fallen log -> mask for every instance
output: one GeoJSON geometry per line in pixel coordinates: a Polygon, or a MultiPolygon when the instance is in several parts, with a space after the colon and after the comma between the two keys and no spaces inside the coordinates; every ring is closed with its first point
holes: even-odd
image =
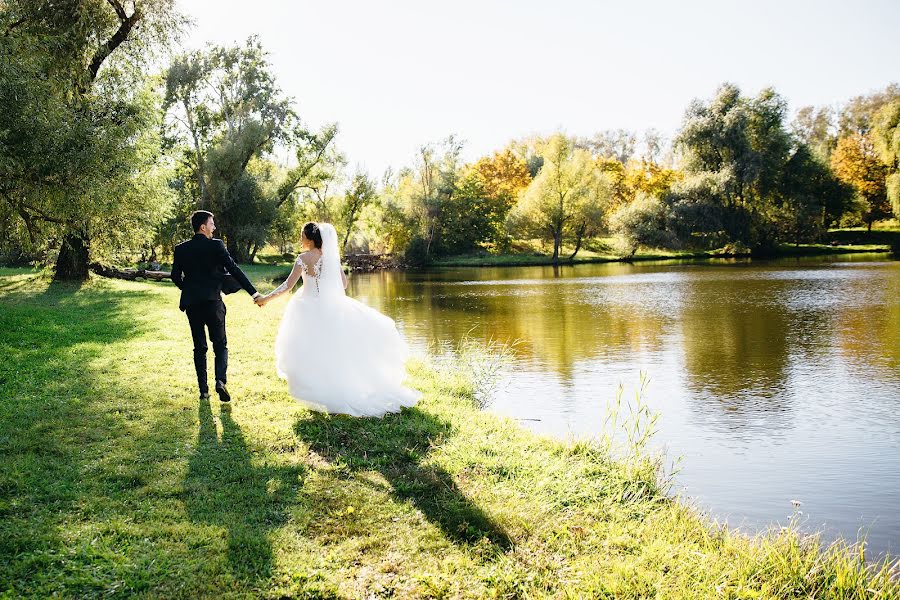
{"type": "Polygon", "coordinates": [[[161,281],[171,280],[171,272],[143,269],[119,269],[95,263],[90,265],[91,271],[103,277],[130,280],[144,279],[148,280],[161,281]]]}

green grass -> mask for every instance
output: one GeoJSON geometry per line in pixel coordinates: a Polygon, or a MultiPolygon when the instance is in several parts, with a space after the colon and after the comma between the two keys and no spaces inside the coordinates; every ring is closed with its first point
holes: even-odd
{"type": "Polygon", "coordinates": [[[541,439],[509,421],[475,409],[467,378],[421,364],[413,366],[411,382],[425,394],[418,407],[380,420],[325,416],[300,409],[274,374],[272,346],[284,297],[259,310],[242,292],[227,298],[232,406],[197,401],[187,320],[177,309],[177,291],[169,284],[94,279],[82,285],[54,285],[32,271],[0,269],[0,580],[0,597],[296,598],[900,598],[896,572],[883,563],[867,566],[858,549],[820,546],[791,532],[749,538],[716,526],[689,507],[665,497],[648,462],[619,463],[593,445],[541,439]]]}

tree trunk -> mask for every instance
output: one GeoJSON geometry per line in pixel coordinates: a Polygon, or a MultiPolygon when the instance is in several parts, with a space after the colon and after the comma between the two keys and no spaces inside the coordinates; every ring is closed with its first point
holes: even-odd
{"type": "Polygon", "coordinates": [[[245,246],[237,241],[233,241],[232,238],[228,238],[227,244],[227,249],[235,263],[242,264],[248,262],[249,254],[249,249],[245,250],[245,246]]]}
{"type": "Polygon", "coordinates": [[[582,243],[587,226],[585,224],[580,227],[577,232],[576,239],[576,245],[573,253],[570,255],[569,260],[574,259],[579,250],[582,243]]]}
{"type": "Polygon", "coordinates": [[[93,263],[89,266],[93,272],[103,277],[130,280],[145,279],[157,281],[168,281],[172,278],[170,272],[139,269],[128,269],[122,270],[93,263]]]}
{"type": "Polygon", "coordinates": [[[197,177],[200,193],[200,208],[206,209],[209,205],[208,200],[208,192],[205,180],[205,167],[203,159],[203,153],[201,149],[199,138],[195,127],[189,102],[185,97],[183,104],[185,111],[188,125],[194,144],[194,149],[196,157],[197,177]]]}
{"type": "Polygon", "coordinates": [[[434,236],[435,226],[435,220],[433,217],[429,229],[429,235],[426,247],[426,257],[430,256],[430,251],[434,236]]]}
{"type": "Polygon", "coordinates": [[[55,267],[54,280],[59,281],[83,281],[87,279],[89,274],[89,243],[86,235],[81,232],[70,232],[63,239],[55,267]]]}
{"type": "Polygon", "coordinates": [[[554,250],[552,259],[553,263],[558,263],[559,257],[559,253],[561,245],[561,230],[557,229],[554,233],[554,250]]]}

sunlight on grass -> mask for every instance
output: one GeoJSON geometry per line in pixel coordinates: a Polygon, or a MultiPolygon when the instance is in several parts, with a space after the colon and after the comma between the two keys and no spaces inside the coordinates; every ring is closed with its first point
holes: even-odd
{"type": "MultiPolygon", "coordinates": [[[[197,401],[188,324],[177,308],[177,290],[168,284],[93,279],[79,286],[53,284],[30,271],[0,270],[0,459],[0,597],[233,597],[308,598],[563,597],[608,598],[898,598],[897,569],[885,561],[869,565],[859,546],[822,545],[791,530],[751,538],[718,526],[693,509],[667,497],[655,470],[629,468],[603,444],[565,443],[534,436],[511,421],[478,410],[471,380],[419,362],[410,365],[410,382],[424,394],[418,407],[380,420],[313,414],[296,406],[273,370],[272,345],[285,300],[280,299],[261,310],[244,293],[227,297],[232,406],[197,401]]],[[[630,438],[639,446],[652,425],[645,420],[630,438]]],[[[247,271],[258,281],[278,274],[256,267],[247,271]]]]}

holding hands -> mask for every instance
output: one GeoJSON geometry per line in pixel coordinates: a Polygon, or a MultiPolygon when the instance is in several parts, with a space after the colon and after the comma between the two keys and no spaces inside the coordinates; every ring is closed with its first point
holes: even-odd
{"type": "Polygon", "coordinates": [[[268,295],[264,295],[257,293],[252,298],[255,304],[261,308],[265,306],[272,298],[268,295]]]}

